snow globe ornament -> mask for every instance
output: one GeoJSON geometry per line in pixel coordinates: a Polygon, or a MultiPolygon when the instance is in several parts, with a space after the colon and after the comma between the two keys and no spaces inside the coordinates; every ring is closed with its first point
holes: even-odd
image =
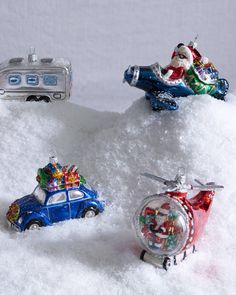
{"type": "Polygon", "coordinates": [[[189,253],[195,252],[195,245],[203,230],[208,218],[215,190],[224,187],[213,183],[209,183],[205,185],[198,180],[198,185],[189,185],[185,183],[185,174],[177,174],[174,180],[167,180],[151,174],[145,173],[142,175],[162,183],[167,187],[165,192],[146,197],[139,206],[135,214],[133,222],[136,235],[140,245],[143,249],[140,256],[141,260],[148,262],[157,267],[167,269],[172,265],[184,260],[189,253]],[[191,198],[187,199],[188,190],[199,190],[198,194],[191,198]]]}
{"type": "Polygon", "coordinates": [[[219,77],[219,73],[212,63],[208,58],[200,54],[197,48],[196,37],[193,43],[192,40],[187,46],[180,42],[176,47],[172,55],[170,64],[163,68],[158,62],[149,66],[131,66],[124,72],[124,82],[127,82],[131,86],[136,87],[145,91],[145,96],[150,102],[152,109],[156,111],[165,110],[175,110],[179,108],[175,100],[176,97],[185,97],[189,95],[202,94],[208,94],[218,99],[224,100],[229,87],[227,80],[219,77]]]}

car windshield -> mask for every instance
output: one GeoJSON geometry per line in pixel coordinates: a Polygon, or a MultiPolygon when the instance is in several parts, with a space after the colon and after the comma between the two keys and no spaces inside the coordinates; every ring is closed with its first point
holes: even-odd
{"type": "Polygon", "coordinates": [[[37,186],[34,191],[33,194],[36,198],[41,204],[44,204],[46,195],[42,188],[39,186],[37,186]]]}
{"type": "Polygon", "coordinates": [[[85,188],[89,190],[94,191],[94,189],[87,183],[85,183],[83,184],[85,188]]]}

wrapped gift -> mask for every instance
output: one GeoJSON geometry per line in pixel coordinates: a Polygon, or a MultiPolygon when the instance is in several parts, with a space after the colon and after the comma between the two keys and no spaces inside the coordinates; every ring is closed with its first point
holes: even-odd
{"type": "Polygon", "coordinates": [[[78,169],[78,167],[74,165],[70,165],[68,166],[64,166],[62,170],[63,174],[64,178],[63,176],[64,184],[65,188],[75,187],[79,187],[80,185],[80,177],[78,169]]]}
{"type": "Polygon", "coordinates": [[[50,162],[43,168],[39,168],[38,171],[36,179],[41,187],[41,188],[45,189],[49,191],[55,191],[61,189],[75,187],[79,187],[81,183],[86,183],[86,182],[85,178],[81,175],[79,174],[79,170],[77,166],[75,165],[69,165],[63,166],[59,163],[58,162],[56,157],[50,157],[50,162]]]}
{"type": "Polygon", "coordinates": [[[54,191],[62,188],[63,184],[63,178],[64,176],[62,170],[62,166],[59,162],[58,164],[57,158],[53,156],[54,157],[50,157],[50,162],[43,168],[39,168],[38,171],[36,179],[41,187],[41,188],[45,189],[49,191],[54,191]]]}

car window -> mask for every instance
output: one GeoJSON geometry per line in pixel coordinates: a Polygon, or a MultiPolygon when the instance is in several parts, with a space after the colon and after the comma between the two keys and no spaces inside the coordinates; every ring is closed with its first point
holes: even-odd
{"type": "Polygon", "coordinates": [[[84,197],[84,193],[80,191],[76,190],[72,190],[68,192],[69,194],[69,200],[73,200],[80,199],[84,197]]]}
{"type": "Polygon", "coordinates": [[[46,195],[45,193],[40,186],[37,186],[34,191],[33,194],[36,198],[41,204],[44,204],[46,195]]]}
{"type": "Polygon", "coordinates": [[[51,196],[48,200],[47,204],[49,205],[54,204],[61,203],[66,201],[66,194],[63,192],[59,192],[61,193],[57,193],[51,196]]]}
{"type": "Polygon", "coordinates": [[[89,190],[93,190],[93,188],[87,183],[85,183],[83,184],[85,188],[89,190]]]}
{"type": "Polygon", "coordinates": [[[21,82],[21,75],[19,74],[12,74],[8,76],[8,83],[11,85],[19,85],[21,82]]]}
{"type": "Polygon", "coordinates": [[[38,75],[34,75],[32,74],[30,75],[26,75],[26,82],[28,85],[35,86],[39,84],[39,79],[38,75]]]}
{"type": "Polygon", "coordinates": [[[56,86],[57,84],[57,76],[55,75],[44,75],[43,78],[43,83],[47,86],[56,86]]]}

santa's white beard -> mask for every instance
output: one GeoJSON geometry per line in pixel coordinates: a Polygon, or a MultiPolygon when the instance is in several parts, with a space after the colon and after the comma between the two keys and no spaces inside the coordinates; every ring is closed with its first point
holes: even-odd
{"type": "Polygon", "coordinates": [[[165,216],[156,216],[156,226],[152,229],[157,230],[158,230],[162,224],[166,221],[167,217],[165,216]]]}
{"type": "Polygon", "coordinates": [[[190,66],[190,62],[186,59],[183,59],[179,58],[177,55],[173,57],[171,61],[170,65],[176,68],[178,67],[182,67],[186,70],[188,70],[190,66]]]}

